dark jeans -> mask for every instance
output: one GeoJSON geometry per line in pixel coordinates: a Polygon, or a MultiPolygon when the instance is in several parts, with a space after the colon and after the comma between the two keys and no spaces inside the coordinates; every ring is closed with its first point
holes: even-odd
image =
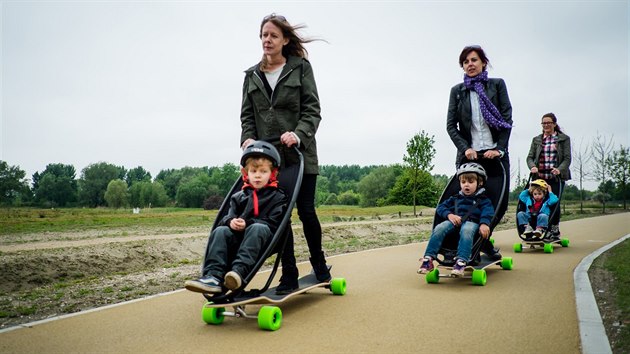
{"type": "MultiPolygon", "coordinates": [[[[303,230],[307,243],[311,257],[317,257],[321,255],[322,247],[322,235],[321,226],[315,210],[315,198],[317,175],[313,174],[304,174],[301,186],[296,202],[297,209],[299,218],[303,225],[303,230]]],[[[291,268],[295,267],[296,263],[294,252],[294,239],[291,227],[288,227],[288,234],[285,248],[283,252],[282,259],[283,269],[291,268]]]]}
{"type": "Polygon", "coordinates": [[[212,232],[208,243],[206,255],[204,262],[203,275],[212,275],[222,280],[226,272],[233,269],[243,277],[246,277],[252,269],[253,265],[258,261],[264,248],[273,236],[268,226],[264,224],[252,224],[246,228],[244,232],[235,232],[227,226],[222,226],[218,227],[212,232]]]}

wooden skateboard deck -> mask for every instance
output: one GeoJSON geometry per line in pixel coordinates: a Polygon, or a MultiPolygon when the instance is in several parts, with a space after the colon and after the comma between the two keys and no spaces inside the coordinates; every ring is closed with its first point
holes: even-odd
{"type": "Polygon", "coordinates": [[[485,285],[487,281],[486,268],[496,265],[501,267],[504,270],[511,270],[513,267],[513,262],[511,257],[504,257],[499,260],[494,260],[484,254],[480,254],[480,260],[477,264],[471,265],[467,265],[463,276],[456,276],[451,274],[452,266],[438,265],[430,272],[426,274],[425,280],[429,283],[438,283],[440,278],[461,278],[472,279],[473,284],[478,285],[485,285]],[[440,269],[446,271],[445,273],[440,273],[440,269]]]}
{"type": "Polygon", "coordinates": [[[225,316],[251,318],[256,318],[261,329],[274,331],[280,328],[282,320],[282,313],[279,307],[272,305],[278,305],[296,296],[318,288],[327,288],[335,295],[344,295],[346,291],[346,282],[344,278],[334,278],[326,282],[319,282],[313,272],[307,275],[298,279],[298,289],[290,293],[280,295],[276,294],[276,287],[270,288],[259,295],[255,296],[246,294],[242,296],[237,296],[228,301],[217,303],[207,302],[202,309],[202,317],[203,321],[209,324],[217,325],[222,323],[225,316]],[[256,313],[248,314],[245,310],[246,305],[262,305],[256,313]],[[235,310],[231,312],[225,311],[225,307],[231,307],[235,310]]]}
{"type": "Polygon", "coordinates": [[[288,294],[279,295],[275,293],[276,291],[276,287],[270,288],[266,291],[258,296],[253,297],[249,296],[235,297],[233,302],[214,304],[210,303],[205,305],[207,307],[224,307],[248,305],[276,304],[280,304],[295,296],[302,294],[314,289],[321,288],[325,288],[330,289],[332,280],[327,282],[320,282],[316,279],[315,275],[311,273],[298,279],[299,288],[288,294]]]}
{"type": "Polygon", "coordinates": [[[513,250],[517,253],[522,252],[525,247],[532,249],[542,248],[545,253],[553,253],[554,244],[559,244],[563,247],[569,247],[569,239],[567,238],[549,240],[537,238],[522,238],[521,236],[522,242],[513,244],[513,250]]]}

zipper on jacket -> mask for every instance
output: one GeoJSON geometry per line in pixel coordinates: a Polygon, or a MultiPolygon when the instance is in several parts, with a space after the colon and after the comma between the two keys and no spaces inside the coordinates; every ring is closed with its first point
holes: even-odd
{"type": "MultiPolygon", "coordinates": [[[[296,68],[291,68],[289,71],[279,78],[276,84],[276,88],[280,82],[290,74],[296,68]]],[[[273,100],[276,90],[274,89],[270,98],[269,96],[268,98],[270,105],[270,110],[273,110],[274,107],[273,100]]],[[[257,77],[260,82],[260,83],[264,88],[264,84],[262,80],[256,71],[254,71],[254,75],[257,77]]]]}

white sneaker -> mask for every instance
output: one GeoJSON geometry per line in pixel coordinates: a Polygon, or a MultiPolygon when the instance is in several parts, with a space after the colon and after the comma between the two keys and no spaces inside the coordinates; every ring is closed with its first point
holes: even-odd
{"type": "Polygon", "coordinates": [[[534,229],[530,226],[532,225],[527,224],[525,227],[524,232],[523,230],[523,235],[529,236],[533,234],[534,233],[534,229]]]}

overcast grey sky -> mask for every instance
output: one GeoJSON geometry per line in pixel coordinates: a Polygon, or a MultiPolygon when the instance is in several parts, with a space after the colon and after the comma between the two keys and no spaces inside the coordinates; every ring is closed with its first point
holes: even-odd
{"type": "Polygon", "coordinates": [[[510,143],[511,163],[525,174],[525,159],[532,137],[540,132],[540,117],[553,111],[574,145],[588,145],[597,134],[614,138],[616,148],[629,145],[629,49],[628,1],[524,1],[286,2],[148,1],[1,1],[2,25],[1,159],[26,171],[28,177],[52,163],[72,164],[79,174],[89,164],[104,161],[130,169],[141,165],[155,176],[161,169],[221,165],[239,160],[240,108],[243,71],[258,62],[262,53],[258,34],[261,18],[272,12],[284,15],[292,23],[307,24],[302,34],[327,40],[307,45],[319,90],[322,107],[322,120],[317,136],[321,164],[351,164],[368,165],[401,163],[407,141],[422,129],[435,137],[437,151],[433,173],[453,174],[455,149],[444,128],[450,87],[463,80],[457,57],[464,45],[479,44],[485,48],[492,64],[488,75],[505,79],[513,107],[514,127],[510,143]]]}

